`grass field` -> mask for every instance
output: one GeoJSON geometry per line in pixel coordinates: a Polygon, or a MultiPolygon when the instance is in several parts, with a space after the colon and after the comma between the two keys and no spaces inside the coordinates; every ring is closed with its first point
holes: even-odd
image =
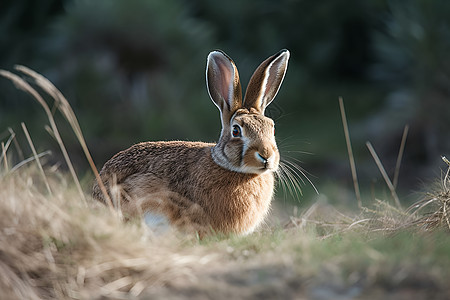
{"type": "MultiPolygon", "coordinates": [[[[341,213],[332,206],[319,201],[279,225],[265,225],[254,234],[243,237],[214,236],[201,240],[196,237],[173,233],[163,236],[155,236],[140,219],[125,223],[121,221],[119,213],[91,200],[89,188],[81,188],[75,173],[63,171],[52,165],[41,165],[41,154],[35,153],[30,160],[16,162],[9,160],[15,133],[11,133],[10,138],[3,142],[0,163],[0,289],[4,299],[243,299],[450,299],[450,225],[448,211],[450,203],[450,181],[447,171],[416,205],[408,209],[397,208],[390,199],[377,201],[355,213],[341,213]]],[[[48,84],[47,90],[59,103],[63,114],[72,125],[82,147],[84,142],[71,110],[48,84]]],[[[16,85],[32,94],[26,85],[16,80],[16,85]]],[[[28,72],[38,85],[40,78],[28,72]]],[[[57,137],[56,129],[52,126],[53,134],[57,137]]]]}
{"type": "Polygon", "coordinates": [[[194,236],[184,236],[175,233],[156,238],[143,223],[136,221],[125,224],[106,207],[88,200],[86,206],[76,190],[58,170],[45,170],[53,195],[47,192],[41,176],[35,167],[25,167],[12,173],[3,173],[0,185],[1,227],[0,252],[0,285],[6,299],[96,299],[109,298],[126,299],[136,297],[140,299],[209,299],[244,298],[311,299],[447,299],[450,294],[450,234],[444,226],[426,230],[417,216],[410,217],[387,205],[381,205],[378,210],[351,217],[341,214],[329,206],[316,204],[300,216],[292,219],[286,226],[265,226],[258,232],[246,237],[213,237],[200,241],[194,236]]]}

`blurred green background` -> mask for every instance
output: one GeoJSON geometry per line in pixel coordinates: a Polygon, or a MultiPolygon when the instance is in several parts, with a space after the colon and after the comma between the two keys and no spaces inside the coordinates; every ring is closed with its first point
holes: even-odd
{"type": "MultiPolygon", "coordinates": [[[[116,0],[2,0],[0,4],[0,68],[12,71],[15,64],[23,64],[46,76],[61,90],[74,108],[98,168],[116,152],[140,141],[174,139],[216,141],[220,131],[219,113],[208,97],[205,85],[206,57],[211,50],[221,48],[236,61],[244,87],[258,63],[283,48],[290,49],[291,55],[287,75],[275,102],[269,107],[267,114],[276,121],[278,146],[283,157],[299,164],[325,197],[342,204],[353,203],[352,182],[338,102],[339,95],[344,99],[365,204],[375,197],[386,199],[389,193],[365,145],[365,141],[371,141],[392,178],[404,126],[409,123],[410,129],[400,174],[399,193],[406,198],[431,179],[439,175],[443,165],[440,156],[450,152],[450,0],[383,1],[379,0],[324,0],[320,1],[286,0],[277,1],[135,0],[122,1],[116,0]]],[[[30,97],[19,91],[6,79],[0,79],[0,139],[6,141],[9,126],[21,137],[20,121],[26,123],[39,151],[53,149],[52,161],[59,159],[56,143],[43,128],[48,123],[42,110],[30,97]]],[[[58,117],[60,129],[79,174],[87,174],[88,166],[75,139],[62,119],[58,117]]],[[[304,197],[300,198],[301,204],[313,200],[314,190],[308,183],[303,186],[304,197]]],[[[285,199],[293,198],[281,191],[278,196],[285,199]]],[[[28,153],[27,144],[23,143],[24,151],[28,153]]]]}

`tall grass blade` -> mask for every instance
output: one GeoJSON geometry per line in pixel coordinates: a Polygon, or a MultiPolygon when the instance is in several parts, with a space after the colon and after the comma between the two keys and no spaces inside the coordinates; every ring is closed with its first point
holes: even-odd
{"type": "Polygon", "coordinates": [[[18,88],[24,91],[32,96],[43,108],[48,118],[50,125],[64,157],[72,177],[74,181],[80,197],[86,206],[87,204],[86,199],[83,191],[66,149],[59,132],[52,114],[47,104],[37,91],[32,87],[24,80],[18,76],[10,72],[4,70],[0,70],[0,75],[11,80],[15,85],[18,88]]]}
{"type": "Polygon", "coordinates": [[[1,143],[2,149],[2,156],[4,160],[4,164],[5,172],[8,172],[8,164],[6,154],[6,148],[4,143],[3,142],[1,143]]]}
{"type": "Polygon", "coordinates": [[[406,141],[409,129],[409,127],[410,126],[406,125],[403,132],[402,138],[398,155],[396,163],[396,165],[393,180],[393,185],[394,189],[396,189],[398,184],[398,179],[400,171],[400,168],[404,152],[406,141]]]}
{"type": "Polygon", "coordinates": [[[24,160],[25,158],[23,154],[23,152],[16,138],[15,139],[15,134],[13,130],[10,128],[8,128],[8,132],[9,131],[11,135],[14,135],[13,142],[19,157],[19,160],[24,160]]]}
{"type": "Polygon", "coordinates": [[[355,193],[359,208],[362,208],[362,203],[360,190],[359,186],[354,157],[351,144],[347,120],[344,106],[343,99],[342,97],[339,97],[339,102],[344,131],[349,158],[351,170],[353,182],[355,193]]]}
{"type": "Polygon", "coordinates": [[[35,160],[38,166],[38,168],[42,176],[47,189],[50,195],[54,195],[53,194],[48,181],[41,163],[40,162],[38,155],[35,148],[28,131],[25,124],[22,121],[21,125],[23,130],[31,149],[35,160]]]}
{"type": "Polygon", "coordinates": [[[8,170],[8,164],[6,154],[12,141],[13,141],[15,137],[15,133],[13,132],[12,132],[6,143],[6,144],[2,142],[2,153],[0,157],[0,161],[3,160],[4,160],[4,165],[7,172],[8,170]]]}
{"type": "Polygon", "coordinates": [[[370,142],[366,142],[366,146],[367,146],[379,169],[385,181],[398,208],[401,209],[401,204],[395,189],[389,177],[386,172],[384,167],[375,150],[370,142]]]}
{"type": "MultiPolygon", "coordinates": [[[[21,160],[20,162],[13,167],[11,168],[10,173],[12,173],[14,172],[21,167],[32,161],[36,159],[36,158],[33,154],[33,156],[26,159],[21,160]]],[[[47,151],[37,154],[37,158],[40,158],[45,156],[51,154],[51,151],[47,150],[49,151],[47,151]]]]}
{"type": "Polygon", "coordinates": [[[450,161],[444,156],[441,157],[444,162],[450,167],[450,161]]]}
{"type": "Polygon", "coordinates": [[[74,132],[81,146],[89,164],[94,174],[98,184],[106,200],[106,202],[111,209],[113,209],[113,204],[100,177],[97,169],[91,155],[86,143],[76,116],[67,100],[59,90],[46,78],[40,74],[24,66],[18,65],[14,67],[15,69],[29,76],[34,79],[35,83],[45,91],[49,95],[54,99],[57,107],[70,125],[74,132]]]}

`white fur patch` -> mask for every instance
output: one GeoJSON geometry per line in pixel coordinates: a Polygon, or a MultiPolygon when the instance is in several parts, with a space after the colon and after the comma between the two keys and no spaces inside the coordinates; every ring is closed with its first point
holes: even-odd
{"type": "Polygon", "coordinates": [[[168,232],[171,228],[170,223],[166,216],[162,214],[150,212],[146,212],[144,215],[144,220],[147,226],[157,235],[161,235],[168,232]]]}

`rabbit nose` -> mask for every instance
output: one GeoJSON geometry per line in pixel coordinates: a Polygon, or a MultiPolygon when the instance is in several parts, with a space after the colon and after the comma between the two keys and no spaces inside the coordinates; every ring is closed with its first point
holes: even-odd
{"type": "Polygon", "coordinates": [[[258,161],[259,161],[263,164],[265,169],[270,168],[272,164],[274,155],[270,155],[270,157],[268,153],[267,155],[263,154],[263,155],[258,152],[256,152],[255,155],[258,161]]]}
{"type": "Polygon", "coordinates": [[[261,161],[264,165],[267,165],[268,161],[268,159],[263,156],[258,152],[256,154],[257,159],[261,161]]]}

